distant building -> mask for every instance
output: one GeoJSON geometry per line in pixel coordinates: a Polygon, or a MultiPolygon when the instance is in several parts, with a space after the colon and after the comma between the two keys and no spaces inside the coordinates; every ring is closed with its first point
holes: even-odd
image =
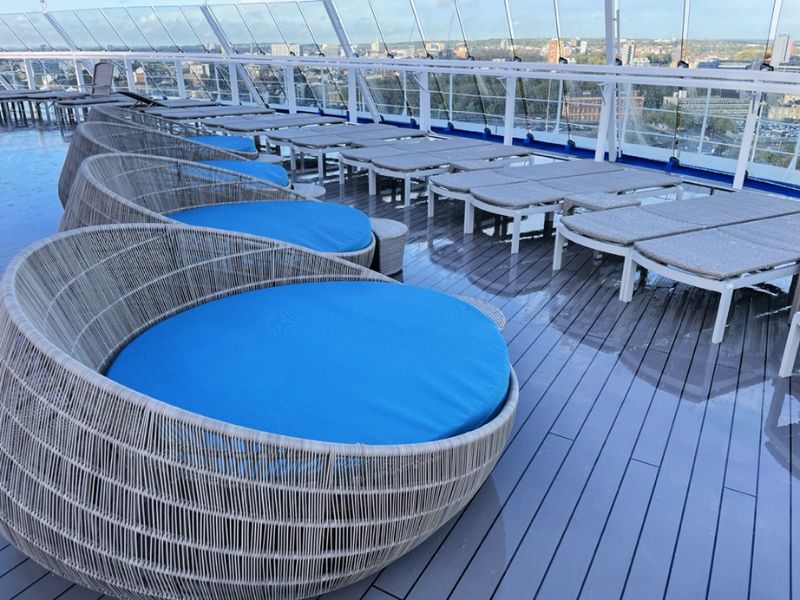
{"type": "Polygon", "coordinates": [[[794,51],[794,43],[792,37],[786,34],[780,34],[775,39],[773,46],[770,63],[773,66],[777,66],[781,64],[789,62],[794,51]]]}
{"type": "Polygon", "coordinates": [[[582,55],[586,55],[588,51],[588,42],[585,40],[581,40],[578,47],[579,47],[579,54],[582,55]]]}
{"type": "Polygon", "coordinates": [[[631,65],[634,59],[636,46],[634,42],[627,42],[622,45],[620,51],[620,59],[623,65],[631,65]]]}
{"type": "Polygon", "coordinates": [[[300,48],[299,44],[293,43],[288,44],[284,43],[274,43],[270,45],[270,51],[272,55],[287,56],[292,54],[296,55],[300,55],[300,48]]]}
{"type": "Polygon", "coordinates": [[[768,118],[771,120],[781,121],[786,120],[800,120],[800,104],[791,104],[793,105],[776,106],[770,107],[768,113],[768,118]]]}
{"type": "Polygon", "coordinates": [[[753,63],[748,61],[734,60],[708,59],[710,60],[702,60],[697,62],[697,68],[728,69],[749,69],[753,68],[753,63]]]}
{"type": "Polygon", "coordinates": [[[547,48],[547,62],[552,63],[557,63],[562,55],[559,40],[554,38],[549,41],[547,48]]]}
{"type": "MultiPolygon", "coordinates": [[[[600,96],[583,96],[581,97],[570,97],[562,109],[562,114],[564,118],[575,123],[591,123],[599,121],[602,107],[603,98],[600,96]]],[[[632,96],[630,103],[630,108],[631,116],[640,116],[644,103],[644,96],[632,96]]],[[[626,99],[622,96],[618,96],[617,101],[617,117],[622,118],[625,108],[626,99]]]]}
{"type": "Polygon", "coordinates": [[[671,96],[663,98],[662,108],[675,108],[679,105],[681,112],[704,115],[707,100],[709,114],[716,117],[746,117],[749,111],[750,97],[726,96],[720,96],[712,95],[709,99],[705,94],[696,96],[689,96],[685,91],[675,93],[671,96]]]}

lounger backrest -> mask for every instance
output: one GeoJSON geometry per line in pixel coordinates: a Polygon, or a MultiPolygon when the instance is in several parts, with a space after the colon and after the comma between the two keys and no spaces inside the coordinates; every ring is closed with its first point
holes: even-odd
{"type": "Polygon", "coordinates": [[[117,223],[171,222],[169,213],[196,207],[229,203],[276,200],[308,200],[302,196],[286,188],[238,173],[180,160],[135,154],[101,154],[87,158],[82,164],[75,179],[61,222],[61,231],[81,227],[117,223]]]}
{"type": "Polygon", "coordinates": [[[78,126],[73,135],[59,180],[58,191],[62,205],[66,205],[74,178],[80,165],[87,157],[104,153],[122,152],[154,155],[193,161],[212,160],[241,160],[241,156],[215,147],[187,140],[181,137],[151,129],[111,123],[95,122],[85,122],[78,126]]]}
{"type": "Polygon", "coordinates": [[[110,94],[113,81],[113,72],[114,68],[112,62],[100,61],[95,64],[94,69],[91,96],[106,96],[110,94]]]}

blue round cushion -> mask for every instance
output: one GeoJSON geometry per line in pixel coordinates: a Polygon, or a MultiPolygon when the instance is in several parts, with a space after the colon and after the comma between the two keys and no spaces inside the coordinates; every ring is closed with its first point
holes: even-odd
{"type": "Polygon", "coordinates": [[[185,139],[220,148],[234,152],[240,152],[253,153],[257,151],[254,139],[246,136],[222,135],[210,135],[208,136],[186,136],[185,139]]]}
{"type": "Polygon", "coordinates": [[[171,218],[190,225],[215,228],[261,236],[303,246],[321,252],[351,252],[364,249],[372,243],[373,237],[370,220],[362,211],[348,206],[311,201],[256,201],[209,206],[169,213],[171,218]]]}
{"type": "Polygon", "coordinates": [[[211,166],[229,170],[284,186],[289,186],[289,179],[287,171],[282,167],[278,165],[248,160],[206,160],[198,162],[211,166]]]}
{"type": "Polygon", "coordinates": [[[107,377],[159,400],[208,417],[257,430],[321,441],[374,444],[407,444],[442,439],[472,430],[489,421],[501,408],[509,387],[510,363],[504,340],[492,322],[477,309],[446,294],[400,284],[372,282],[322,282],[282,286],[243,293],[197,306],[158,323],[131,341],[119,354],[107,372],[107,377]]]}

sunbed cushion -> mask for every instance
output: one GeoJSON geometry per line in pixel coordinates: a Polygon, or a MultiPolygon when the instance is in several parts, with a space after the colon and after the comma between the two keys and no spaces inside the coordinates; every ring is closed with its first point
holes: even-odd
{"type": "Polygon", "coordinates": [[[635,243],[635,249],[646,257],[660,263],[673,266],[689,272],[714,279],[724,280],[748,273],[771,268],[800,261],[800,238],[796,235],[800,227],[800,215],[792,215],[700,231],[635,243]]]}
{"type": "Polygon", "coordinates": [[[800,212],[800,202],[753,192],[737,192],[728,194],[719,194],[637,207],[623,208],[609,212],[584,213],[563,218],[560,222],[563,226],[582,235],[622,245],[630,245],[639,241],[754,220],[800,212]]]}
{"type": "Polygon", "coordinates": [[[572,194],[565,198],[565,202],[569,202],[573,207],[582,208],[593,211],[613,209],[641,205],[641,199],[628,194],[593,193],[572,194]]]}
{"type": "Polygon", "coordinates": [[[471,188],[471,193],[477,199],[497,206],[511,208],[525,208],[542,204],[550,204],[563,199],[563,193],[535,182],[526,181],[511,184],[471,188]]]}
{"type": "Polygon", "coordinates": [[[475,429],[494,417],[504,401],[509,386],[510,364],[504,340],[490,320],[473,307],[446,294],[405,285],[377,282],[317,282],[282,286],[243,293],[197,306],[160,322],[134,339],[122,350],[106,373],[111,379],[168,404],[215,419],[262,431],[327,442],[378,444],[406,444],[442,439],[475,429]]]}
{"type": "Polygon", "coordinates": [[[622,169],[622,170],[550,179],[544,180],[545,184],[569,193],[590,193],[595,192],[616,193],[653,188],[676,186],[683,182],[680,178],[654,170],[648,171],[637,169],[622,169]]]}
{"type": "Polygon", "coordinates": [[[240,232],[280,240],[322,252],[343,253],[361,250],[372,244],[372,233],[369,218],[360,210],[343,205],[309,201],[263,201],[220,204],[169,213],[169,217],[186,224],[240,232]]]}
{"type": "Polygon", "coordinates": [[[503,185],[523,181],[522,179],[512,177],[512,175],[505,170],[501,171],[484,170],[482,171],[475,171],[452,173],[446,173],[435,175],[430,178],[431,182],[438,186],[458,192],[468,193],[473,187],[481,187],[499,185],[503,185]]]}
{"type": "Polygon", "coordinates": [[[285,186],[289,185],[289,179],[287,171],[282,167],[278,165],[265,163],[260,161],[238,160],[206,160],[199,162],[215,167],[234,171],[246,175],[285,186]]]}
{"type": "Polygon", "coordinates": [[[532,180],[545,179],[554,179],[564,177],[571,177],[592,174],[613,172],[623,170],[622,166],[615,163],[582,159],[580,160],[570,160],[524,166],[522,167],[510,167],[516,170],[516,176],[532,180]]]}
{"type": "Polygon", "coordinates": [[[253,153],[257,152],[254,139],[246,136],[220,135],[210,135],[208,136],[187,136],[188,141],[189,140],[235,152],[248,153],[253,153]]]}

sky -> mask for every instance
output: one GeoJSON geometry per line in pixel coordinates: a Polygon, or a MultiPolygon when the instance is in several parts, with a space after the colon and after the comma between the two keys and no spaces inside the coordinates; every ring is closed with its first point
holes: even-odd
{"type": "MultiPolygon", "coordinates": [[[[692,0],[689,33],[690,39],[767,39],[773,0],[692,0]]],[[[621,15],[620,32],[624,38],[672,38],[681,36],[683,0],[618,0],[621,15]]],[[[562,37],[602,37],[604,29],[603,0],[559,0],[562,37]]],[[[458,0],[468,38],[506,37],[503,0],[458,0]]],[[[508,0],[516,37],[552,37],[555,31],[552,0],[508,0]]],[[[415,27],[408,0],[372,0],[385,35],[397,41],[404,41],[415,27]]],[[[459,35],[461,31],[453,31],[453,0],[415,0],[428,39],[459,35]]],[[[334,0],[353,41],[360,42],[359,35],[374,37],[375,23],[368,27],[364,19],[371,19],[366,0],[334,0]]],[[[110,6],[122,6],[200,4],[199,0],[46,0],[49,11],[110,6]]],[[[800,39],[800,0],[784,3],[777,33],[789,33],[800,39]]],[[[41,6],[39,0],[0,0],[0,12],[39,11],[41,6]]],[[[231,3],[231,0],[209,0],[209,4],[231,3]]]]}

